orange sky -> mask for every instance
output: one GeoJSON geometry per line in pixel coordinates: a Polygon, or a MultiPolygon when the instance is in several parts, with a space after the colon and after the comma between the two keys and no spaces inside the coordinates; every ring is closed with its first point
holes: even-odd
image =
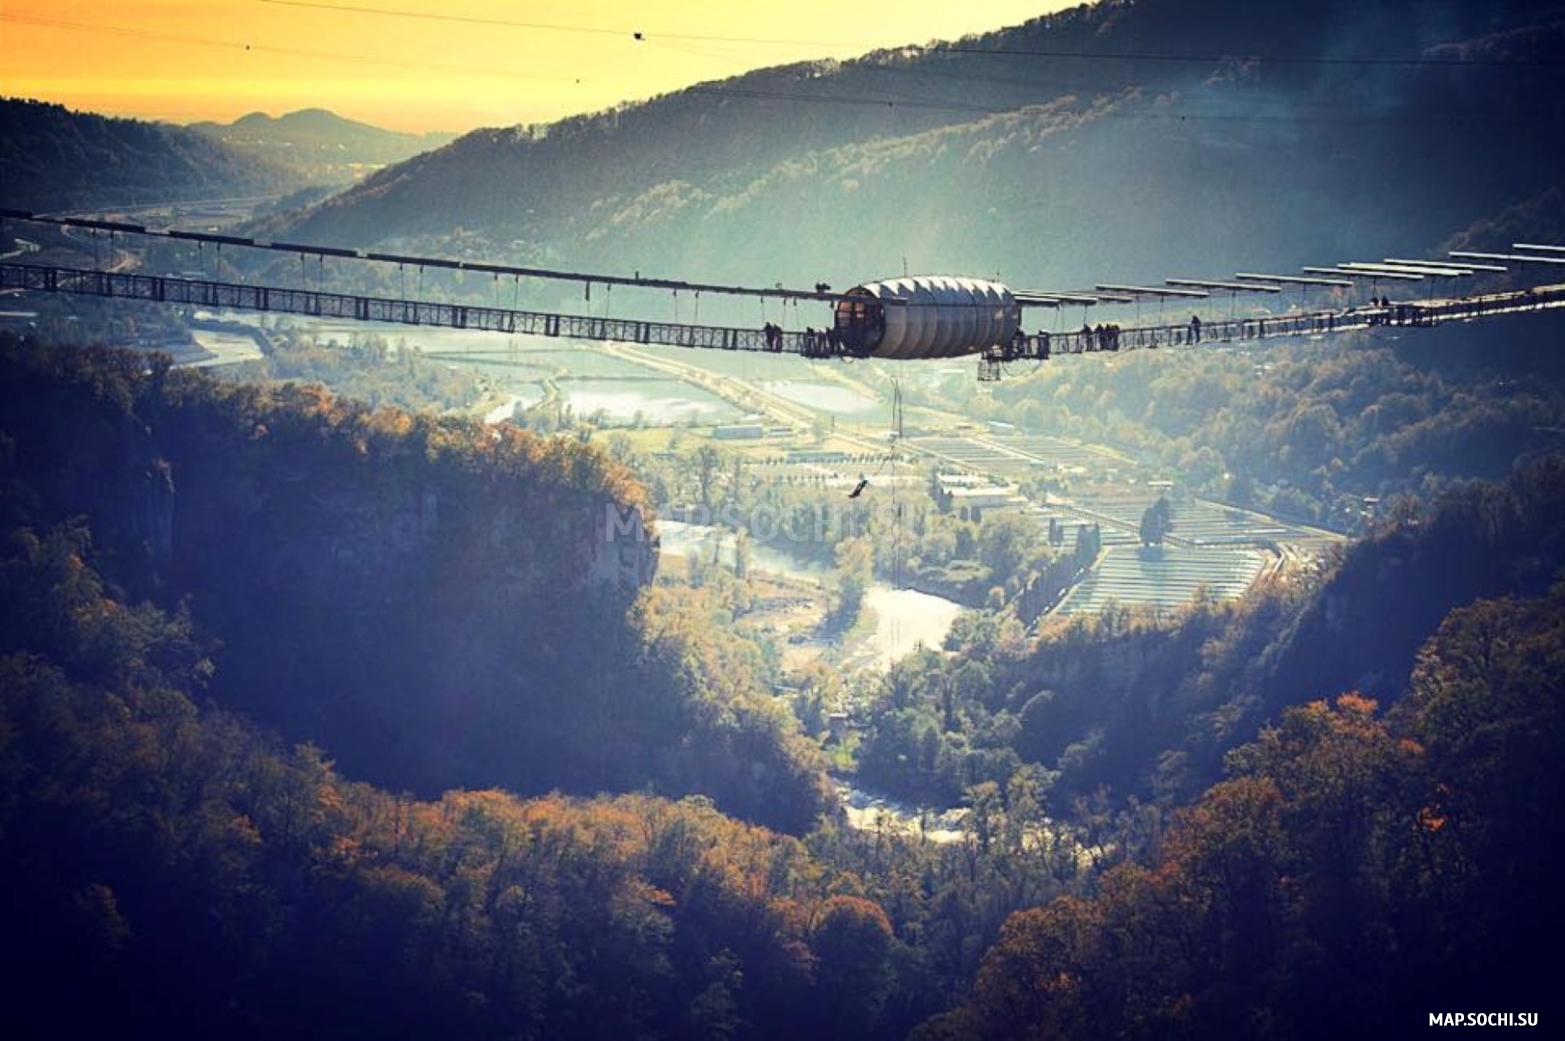
{"type": "Polygon", "coordinates": [[[325,107],[343,116],[398,130],[451,130],[549,121],[768,65],[819,57],[852,57],[878,47],[953,38],[1011,25],[1072,5],[1066,0],[634,0],[53,0],[0,0],[0,95],[55,101],[77,110],[180,122],[207,119],[227,121],[257,109],[275,115],[308,107],[325,107]]]}

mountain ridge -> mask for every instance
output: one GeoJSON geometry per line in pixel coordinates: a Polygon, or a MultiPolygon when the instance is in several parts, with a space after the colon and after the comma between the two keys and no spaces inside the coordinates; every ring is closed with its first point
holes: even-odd
{"type": "Polygon", "coordinates": [[[1330,262],[1373,250],[1429,250],[1501,210],[1534,201],[1559,179],[1565,111],[1556,100],[1550,56],[1565,37],[1565,17],[1522,4],[1489,5],[1480,13],[1449,4],[1321,2],[1281,14],[1226,0],[1145,0],[1083,6],[959,43],[880,51],[849,62],[798,62],[551,124],[480,130],[397,165],[268,230],[294,238],[361,247],[462,248],[490,259],[768,285],[850,284],[904,270],[998,272],[1016,285],[1061,288],[1114,274],[1128,279],[1230,272],[1235,265],[1330,262]]]}
{"type": "Polygon", "coordinates": [[[302,185],[300,175],[272,162],[240,153],[198,133],[170,125],[72,111],[56,103],[0,97],[0,204],[34,212],[89,209],[229,196],[281,194],[302,185]]]}
{"type": "Polygon", "coordinates": [[[410,133],[390,130],[342,116],[322,107],[311,107],[274,116],[262,111],[250,112],[228,123],[209,121],[189,124],[188,128],[243,152],[286,162],[318,180],[346,184],[379,167],[399,162],[453,140],[458,135],[447,132],[410,133]]]}

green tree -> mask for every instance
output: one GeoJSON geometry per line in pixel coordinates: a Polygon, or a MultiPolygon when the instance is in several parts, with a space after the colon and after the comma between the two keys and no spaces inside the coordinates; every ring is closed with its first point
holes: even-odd
{"type": "Polygon", "coordinates": [[[838,600],[834,613],[834,623],[841,628],[850,628],[857,621],[873,575],[874,543],[866,537],[858,536],[845,539],[837,545],[835,552],[838,587],[838,600]]]}
{"type": "Polygon", "coordinates": [[[1043,544],[1036,527],[1014,512],[988,515],[980,524],[978,536],[978,552],[980,561],[990,568],[993,582],[1002,585],[1018,575],[1024,563],[1043,544]]]}
{"type": "Polygon", "coordinates": [[[1169,532],[1173,529],[1172,507],[1166,496],[1160,496],[1158,500],[1147,508],[1143,515],[1140,526],[1140,540],[1144,546],[1160,546],[1169,532]]]}

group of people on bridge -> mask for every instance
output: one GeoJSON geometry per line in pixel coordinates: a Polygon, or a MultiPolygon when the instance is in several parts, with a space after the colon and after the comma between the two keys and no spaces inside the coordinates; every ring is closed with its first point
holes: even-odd
{"type": "Polygon", "coordinates": [[[835,327],[830,327],[820,332],[811,327],[807,327],[801,340],[801,354],[807,358],[827,358],[837,356],[840,352],[840,339],[835,327]]]}
{"type": "MultiPolygon", "coordinates": [[[[800,355],[807,358],[830,358],[840,354],[841,341],[835,327],[829,327],[824,330],[818,330],[808,326],[799,336],[800,355]]],[[[784,331],[778,324],[768,322],[763,325],[762,330],[766,352],[781,353],[784,349],[784,331]]]]}
{"type": "Polygon", "coordinates": [[[1118,324],[1104,323],[1095,328],[1086,323],[1081,331],[1082,349],[1086,351],[1119,351],[1121,328],[1118,324]]]}
{"type": "Polygon", "coordinates": [[[1048,360],[1051,355],[1051,334],[1043,329],[1030,339],[1023,330],[1018,329],[1013,336],[1008,350],[998,351],[997,361],[1012,361],[1027,358],[1039,360],[1048,360]],[[1030,341],[1033,347],[1029,351],[1030,341]]]}
{"type": "Polygon", "coordinates": [[[783,349],[783,331],[780,326],[770,322],[765,322],[762,329],[766,351],[780,353],[783,349]]]}

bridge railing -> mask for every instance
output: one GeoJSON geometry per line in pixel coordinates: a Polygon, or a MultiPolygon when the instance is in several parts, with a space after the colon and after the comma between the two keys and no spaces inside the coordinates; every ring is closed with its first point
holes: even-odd
{"type": "MultiPolygon", "coordinates": [[[[223,310],[271,311],[338,319],[697,348],[795,353],[810,357],[828,357],[841,352],[824,331],[774,331],[769,343],[763,330],[537,312],[462,304],[373,297],[130,272],[0,263],[0,288],[84,294],[223,310]]],[[[1089,352],[1147,349],[1259,340],[1279,336],[1319,335],[1378,326],[1422,326],[1498,314],[1565,306],[1565,284],[1441,301],[1404,302],[1353,309],[1123,328],[1111,323],[1074,331],[1025,335],[1015,343],[987,350],[979,360],[996,375],[1001,362],[1089,352]]]]}
{"type": "MultiPolygon", "coordinates": [[[[472,305],[363,296],[136,273],[0,263],[0,288],[71,293],[227,310],[270,311],[349,320],[464,329],[505,333],[718,349],[761,351],[766,349],[762,330],[548,313],[472,305]]],[[[784,334],[782,349],[801,350],[802,334],[784,334]]]]}
{"type": "Polygon", "coordinates": [[[1320,335],[1385,326],[1396,327],[1428,327],[1444,322],[1565,306],[1565,284],[1449,300],[1401,302],[1343,310],[1212,320],[1199,323],[1174,323],[1123,328],[1108,323],[1079,330],[1027,335],[1005,360],[1044,357],[1042,349],[1047,344],[1049,355],[1203,345],[1261,340],[1269,338],[1320,335]]]}

